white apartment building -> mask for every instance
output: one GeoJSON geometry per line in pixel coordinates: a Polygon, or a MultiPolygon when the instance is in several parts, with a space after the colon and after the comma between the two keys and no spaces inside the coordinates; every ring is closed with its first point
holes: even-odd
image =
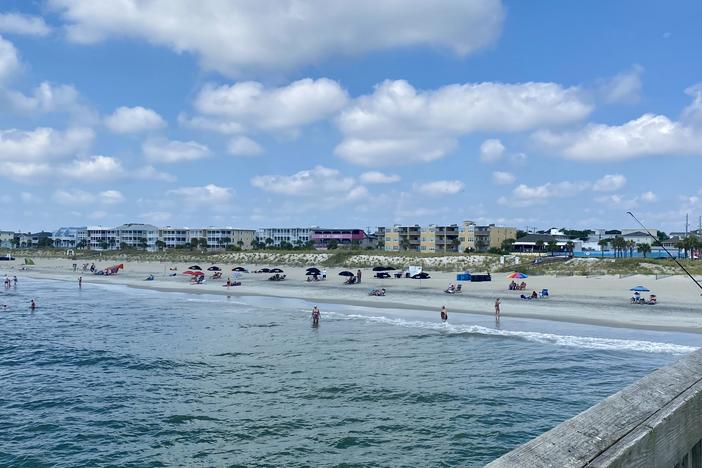
{"type": "Polygon", "coordinates": [[[92,226],[88,226],[86,234],[87,246],[90,250],[115,250],[119,247],[119,243],[116,229],[114,227],[92,226]]]}
{"type": "Polygon", "coordinates": [[[257,234],[260,242],[265,242],[265,240],[269,238],[273,240],[273,246],[280,246],[280,243],[284,241],[291,243],[293,246],[297,246],[305,244],[310,240],[310,232],[312,228],[298,228],[262,228],[258,229],[257,234]]]}
{"type": "Polygon", "coordinates": [[[148,251],[156,251],[156,241],[159,240],[159,228],[153,225],[136,223],[128,223],[115,228],[117,235],[118,245],[125,245],[130,248],[140,249],[144,249],[148,251]]]}

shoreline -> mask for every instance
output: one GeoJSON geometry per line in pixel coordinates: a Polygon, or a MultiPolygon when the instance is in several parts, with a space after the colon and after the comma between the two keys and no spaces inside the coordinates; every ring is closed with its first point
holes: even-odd
{"type": "MultiPolygon", "coordinates": [[[[292,285],[292,281],[285,286],[272,288],[266,283],[265,288],[254,285],[235,286],[225,289],[213,289],[211,284],[192,286],[186,283],[168,283],[162,278],[150,284],[144,284],[143,280],[127,277],[121,273],[115,276],[97,277],[86,275],[83,279],[84,285],[94,284],[120,285],[135,289],[192,294],[245,297],[265,297],[285,299],[299,299],[312,303],[344,305],[380,309],[404,309],[431,313],[441,305],[433,306],[414,299],[410,296],[423,296],[422,292],[426,289],[426,296],[421,299],[432,298],[438,303],[454,301],[447,307],[452,314],[467,314],[494,317],[494,312],[489,308],[485,311],[486,306],[491,307],[490,303],[486,304],[485,295],[466,293],[459,295],[439,295],[429,287],[407,291],[395,298],[368,296],[349,298],[340,293],[351,291],[357,292],[358,288],[337,288],[333,284],[311,290],[302,290],[306,283],[292,285]],[[457,303],[455,299],[471,301],[466,304],[457,303]],[[480,304],[483,308],[475,307],[480,304]]],[[[575,300],[569,301],[564,301],[545,299],[543,304],[548,312],[539,312],[531,310],[521,310],[510,306],[523,303],[509,299],[503,302],[503,310],[501,316],[503,320],[511,318],[528,319],[621,329],[702,334],[702,313],[694,325],[675,323],[663,323],[659,320],[653,321],[637,321],[632,319],[641,317],[619,317],[615,319],[595,314],[584,316],[573,314],[564,315],[556,313],[550,305],[568,306],[569,310],[587,305],[575,300]]],[[[68,282],[75,282],[82,272],[57,273],[37,271],[21,271],[22,275],[37,280],[45,279],[68,282]]],[[[669,311],[674,308],[657,305],[655,310],[664,310],[669,311]]],[[[377,288],[378,284],[368,282],[362,286],[377,288]]],[[[647,309],[639,310],[633,309],[638,312],[651,310],[647,309]]],[[[312,282],[311,286],[321,285],[312,282]]],[[[647,306],[632,306],[646,308],[647,306]]]]}

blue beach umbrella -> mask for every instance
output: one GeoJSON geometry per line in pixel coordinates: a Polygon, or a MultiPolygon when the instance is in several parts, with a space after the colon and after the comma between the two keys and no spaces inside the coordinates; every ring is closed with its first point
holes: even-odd
{"type": "Polygon", "coordinates": [[[651,291],[647,288],[643,286],[639,285],[640,286],[636,286],[630,289],[630,291],[641,292],[647,292],[651,291]]]}

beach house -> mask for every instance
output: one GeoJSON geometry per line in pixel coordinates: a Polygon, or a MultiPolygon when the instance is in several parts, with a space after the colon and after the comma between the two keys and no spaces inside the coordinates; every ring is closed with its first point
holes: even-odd
{"type": "Polygon", "coordinates": [[[259,228],[256,234],[260,242],[266,243],[267,238],[272,241],[271,246],[280,247],[281,242],[286,242],[291,244],[294,246],[302,246],[306,244],[310,241],[310,228],[298,227],[275,228],[271,227],[269,228],[259,228]]]}

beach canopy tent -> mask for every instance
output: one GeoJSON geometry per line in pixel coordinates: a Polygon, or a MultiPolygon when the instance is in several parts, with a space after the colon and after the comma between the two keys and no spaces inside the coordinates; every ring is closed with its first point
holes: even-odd
{"type": "Polygon", "coordinates": [[[509,279],[523,279],[528,278],[528,275],[525,274],[520,272],[513,272],[506,277],[509,279]]]}
{"type": "Polygon", "coordinates": [[[342,271],[337,275],[342,276],[352,277],[356,275],[350,271],[342,271]]]}
{"type": "Polygon", "coordinates": [[[272,268],[271,270],[270,268],[270,273],[283,273],[284,271],[282,269],[278,268],[272,268]]]}
{"type": "Polygon", "coordinates": [[[202,270],[202,268],[201,267],[197,265],[194,265],[189,267],[189,270],[202,270]]]}
{"type": "Polygon", "coordinates": [[[243,267],[236,267],[232,269],[232,271],[237,272],[249,272],[243,267]]]}
{"type": "Polygon", "coordinates": [[[389,266],[377,266],[373,268],[372,271],[377,272],[381,272],[397,270],[393,267],[389,266]]]}
{"type": "Polygon", "coordinates": [[[630,289],[630,291],[639,292],[648,292],[651,290],[643,286],[639,285],[640,286],[636,286],[630,289]]]}
{"type": "Polygon", "coordinates": [[[221,268],[217,266],[212,266],[206,269],[209,271],[221,271],[221,268]]]}

